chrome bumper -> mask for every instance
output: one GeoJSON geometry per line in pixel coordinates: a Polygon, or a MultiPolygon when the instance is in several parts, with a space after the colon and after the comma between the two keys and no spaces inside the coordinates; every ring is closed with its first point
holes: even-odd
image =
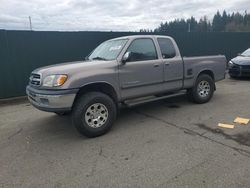
{"type": "Polygon", "coordinates": [[[74,101],[76,94],[76,90],[58,91],[47,91],[34,89],[27,85],[26,92],[29,100],[32,105],[40,110],[50,112],[55,112],[70,111],[74,101]]]}

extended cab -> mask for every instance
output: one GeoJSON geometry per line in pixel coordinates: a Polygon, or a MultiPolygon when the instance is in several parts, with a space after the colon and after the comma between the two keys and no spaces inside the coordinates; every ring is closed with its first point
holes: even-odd
{"type": "Polygon", "coordinates": [[[102,43],[87,57],[85,61],[72,62],[44,67],[37,69],[31,73],[29,84],[25,90],[31,103],[37,108],[44,111],[54,112],[60,115],[71,112],[73,122],[79,132],[89,137],[93,137],[101,135],[107,132],[112,126],[114,122],[120,105],[131,106],[146,102],[165,98],[180,95],[185,91],[191,100],[197,103],[204,103],[210,100],[216,88],[214,83],[225,78],[226,62],[226,57],[221,55],[213,56],[189,57],[182,57],[175,41],[171,37],[163,36],[128,36],[109,40],[102,43]]]}

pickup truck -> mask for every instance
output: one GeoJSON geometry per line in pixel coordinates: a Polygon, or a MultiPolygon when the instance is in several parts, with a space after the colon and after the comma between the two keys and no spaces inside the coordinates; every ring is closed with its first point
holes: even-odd
{"type": "Polygon", "coordinates": [[[225,78],[226,66],[226,59],[224,55],[193,57],[182,57],[176,43],[173,38],[167,36],[147,35],[137,35],[117,38],[106,41],[101,44],[83,61],[71,62],[39,68],[35,70],[31,73],[29,84],[26,88],[26,92],[29,100],[33,106],[41,110],[49,112],[54,112],[59,115],[63,115],[70,113],[74,124],[77,130],[82,134],[88,137],[94,137],[102,135],[109,131],[115,121],[118,111],[121,106],[132,106],[142,103],[180,95],[185,92],[191,100],[197,103],[206,103],[212,98],[213,94],[216,89],[215,82],[225,78]]]}

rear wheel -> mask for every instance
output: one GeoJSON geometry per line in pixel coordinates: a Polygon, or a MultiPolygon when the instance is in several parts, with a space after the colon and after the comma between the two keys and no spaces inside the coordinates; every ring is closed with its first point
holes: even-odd
{"type": "Polygon", "coordinates": [[[72,117],[73,122],[77,130],[82,134],[88,137],[96,137],[104,134],[110,130],[116,118],[117,111],[116,106],[114,102],[110,97],[105,94],[98,92],[90,92],[80,96],[80,97],[76,102],[75,106],[73,110],[72,117]]]}
{"type": "Polygon", "coordinates": [[[215,86],[214,80],[209,75],[205,74],[201,74],[197,79],[194,87],[188,90],[188,95],[189,99],[190,99],[194,102],[200,104],[208,102],[212,97],[214,92],[215,86]]]}

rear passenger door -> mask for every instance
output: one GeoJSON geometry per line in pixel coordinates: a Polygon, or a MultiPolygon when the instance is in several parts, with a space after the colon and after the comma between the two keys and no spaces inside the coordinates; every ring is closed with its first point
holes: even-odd
{"type": "Polygon", "coordinates": [[[132,55],[130,59],[126,63],[119,65],[119,74],[121,90],[122,91],[121,95],[125,98],[136,97],[142,95],[146,95],[155,92],[161,88],[160,84],[164,83],[163,82],[163,66],[162,61],[163,60],[159,59],[155,44],[152,38],[139,38],[133,40],[127,49],[125,53],[129,51],[132,55]]]}
{"type": "Polygon", "coordinates": [[[177,53],[174,45],[175,45],[170,38],[157,38],[157,39],[160,49],[163,61],[164,71],[164,87],[166,87],[166,90],[170,90],[181,89],[183,86],[183,72],[184,70],[182,57],[180,56],[179,52],[177,53]]]}

